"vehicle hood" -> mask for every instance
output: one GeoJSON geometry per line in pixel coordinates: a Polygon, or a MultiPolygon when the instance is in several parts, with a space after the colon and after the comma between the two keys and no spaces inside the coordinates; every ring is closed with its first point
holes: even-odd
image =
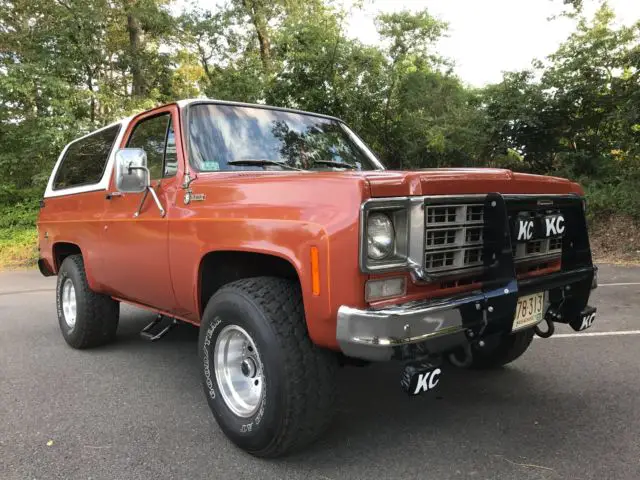
{"type": "Polygon", "coordinates": [[[426,169],[410,171],[387,171],[363,172],[369,184],[372,197],[394,197],[399,196],[477,194],[488,193],[515,194],[557,194],[576,193],[582,195],[583,191],[579,185],[566,179],[548,176],[517,173],[503,169],[479,168],[462,168],[458,169],[426,169]]]}

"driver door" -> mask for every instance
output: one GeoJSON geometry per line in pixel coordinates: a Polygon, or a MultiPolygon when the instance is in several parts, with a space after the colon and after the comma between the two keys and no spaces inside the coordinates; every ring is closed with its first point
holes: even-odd
{"type": "Polygon", "coordinates": [[[141,205],[144,193],[116,193],[115,178],[111,178],[103,219],[102,256],[105,287],[113,296],[168,312],[174,310],[176,305],[170,274],[168,237],[173,205],[179,188],[179,153],[181,149],[175,147],[179,122],[178,108],[174,105],[145,113],[135,118],[129,126],[120,148],[142,148],[146,151],[152,187],[167,215],[163,216],[150,194],[141,205]]]}

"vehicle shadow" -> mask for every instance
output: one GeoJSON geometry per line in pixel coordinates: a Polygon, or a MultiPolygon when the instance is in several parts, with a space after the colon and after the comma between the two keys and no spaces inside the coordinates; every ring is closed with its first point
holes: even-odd
{"type": "MultiPolygon", "coordinates": [[[[354,455],[370,459],[376,463],[411,454],[426,456],[430,446],[438,445],[438,451],[450,451],[448,461],[488,449],[498,457],[526,438],[525,452],[535,451],[542,456],[553,456],[560,444],[571,444],[573,438],[588,434],[570,419],[591,418],[587,401],[562,389],[549,387],[547,372],[532,368],[524,359],[511,366],[492,371],[468,371],[445,366],[439,387],[434,391],[417,397],[410,397],[401,391],[399,384],[401,367],[399,363],[375,364],[365,367],[344,367],[338,371],[338,401],[336,417],[329,431],[317,442],[302,452],[277,460],[296,469],[322,468],[330,464],[332,469],[352,465],[354,455]]],[[[118,342],[99,350],[129,352],[136,357],[139,368],[148,370],[154,368],[150,364],[164,366],[163,383],[176,382],[176,389],[188,389],[188,396],[208,412],[201,389],[196,348],[199,329],[182,323],[158,342],[152,343],[138,337],[140,329],[153,319],[153,314],[137,311],[126,313],[118,330],[118,342]]]]}

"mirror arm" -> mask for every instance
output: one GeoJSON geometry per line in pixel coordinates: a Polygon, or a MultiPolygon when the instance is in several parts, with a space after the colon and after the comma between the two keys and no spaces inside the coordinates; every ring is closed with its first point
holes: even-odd
{"type": "Polygon", "coordinates": [[[149,187],[148,186],[146,190],[145,188],[144,194],[142,197],[137,210],[134,214],[133,217],[136,218],[140,215],[142,208],[146,199],[148,195],[148,191],[149,187]]]}
{"type": "Polygon", "coordinates": [[[143,197],[142,197],[137,210],[134,214],[134,218],[138,218],[140,214],[145,201],[150,192],[154,201],[160,212],[161,217],[165,216],[166,212],[162,206],[158,197],[154,189],[150,186],[148,186],[145,191],[143,197]]]}
{"type": "MultiPolygon", "coordinates": [[[[150,193],[156,205],[160,212],[161,217],[165,217],[166,212],[161,203],[155,191],[152,186],[147,186],[142,197],[137,210],[134,214],[134,218],[139,217],[140,213],[149,193],[150,193]]],[[[148,178],[150,177],[150,173],[148,168],[144,166],[132,166],[131,162],[128,167],[128,172],[130,176],[133,170],[142,170],[146,172],[148,178]]]]}
{"type": "Polygon", "coordinates": [[[160,201],[153,187],[148,187],[147,191],[151,193],[151,195],[155,202],[160,212],[161,217],[164,217],[166,213],[160,202],[160,201]]]}
{"type": "Polygon", "coordinates": [[[142,170],[147,172],[148,173],[149,173],[149,169],[147,167],[143,166],[133,166],[133,164],[134,163],[130,162],[127,168],[128,168],[128,174],[131,175],[134,170],[142,170]]]}

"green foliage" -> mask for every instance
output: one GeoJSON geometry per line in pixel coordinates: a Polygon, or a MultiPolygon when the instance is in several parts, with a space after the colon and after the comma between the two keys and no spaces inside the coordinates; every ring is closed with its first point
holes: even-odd
{"type": "MultiPolygon", "coordinates": [[[[273,104],[331,114],[345,119],[392,169],[454,166],[493,166],[527,172],[565,176],[584,182],[592,212],[622,211],[640,217],[634,189],[640,179],[640,22],[630,27],[615,27],[613,13],[604,2],[593,19],[580,18],[576,31],[552,55],[529,70],[505,73],[503,81],[480,90],[468,88],[454,75],[449,61],[438,54],[436,43],[447,34],[447,23],[424,11],[383,14],[375,20],[382,43],[372,47],[346,36],[345,13],[336,0],[230,0],[211,11],[192,6],[177,17],[172,0],[0,0],[0,172],[0,237],[5,241],[16,231],[22,240],[33,237],[33,224],[40,195],[59,152],[74,137],[132,113],[167,101],[203,95],[221,99],[273,104]]],[[[572,16],[582,15],[582,0],[561,0],[572,16]]]]}
{"type": "Polygon", "coordinates": [[[22,229],[31,228],[35,225],[35,221],[39,207],[39,203],[41,198],[41,192],[35,190],[31,191],[11,192],[0,190],[0,231],[14,229],[22,229]]]}
{"type": "Polygon", "coordinates": [[[622,214],[636,219],[640,219],[640,197],[638,194],[638,181],[624,180],[618,183],[603,182],[586,180],[583,184],[587,198],[588,210],[588,217],[592,220],[616,214],[622,214]]]}
{"type": "MultiPolygon", "coordinates": [[[[501,83],[487,87],[483,93],[483,102],[491,130],[491,157],[496,159],[510,149],[522,157],[520,170],[558,175],[580,180],[585,186],[593,213],[623,212],[640,218],[640,208],[635,191],[640,180],[640,130],[636,127],[640,121],[640,21],[629,27],[614,27],[614,14],[604,2],[591,21],[581,17],[576,31],[544,62],[538,62],[535,71],[507,73],[501,83]]],[[[581,2],[571,2],[578,8],[581,2]]]]}

